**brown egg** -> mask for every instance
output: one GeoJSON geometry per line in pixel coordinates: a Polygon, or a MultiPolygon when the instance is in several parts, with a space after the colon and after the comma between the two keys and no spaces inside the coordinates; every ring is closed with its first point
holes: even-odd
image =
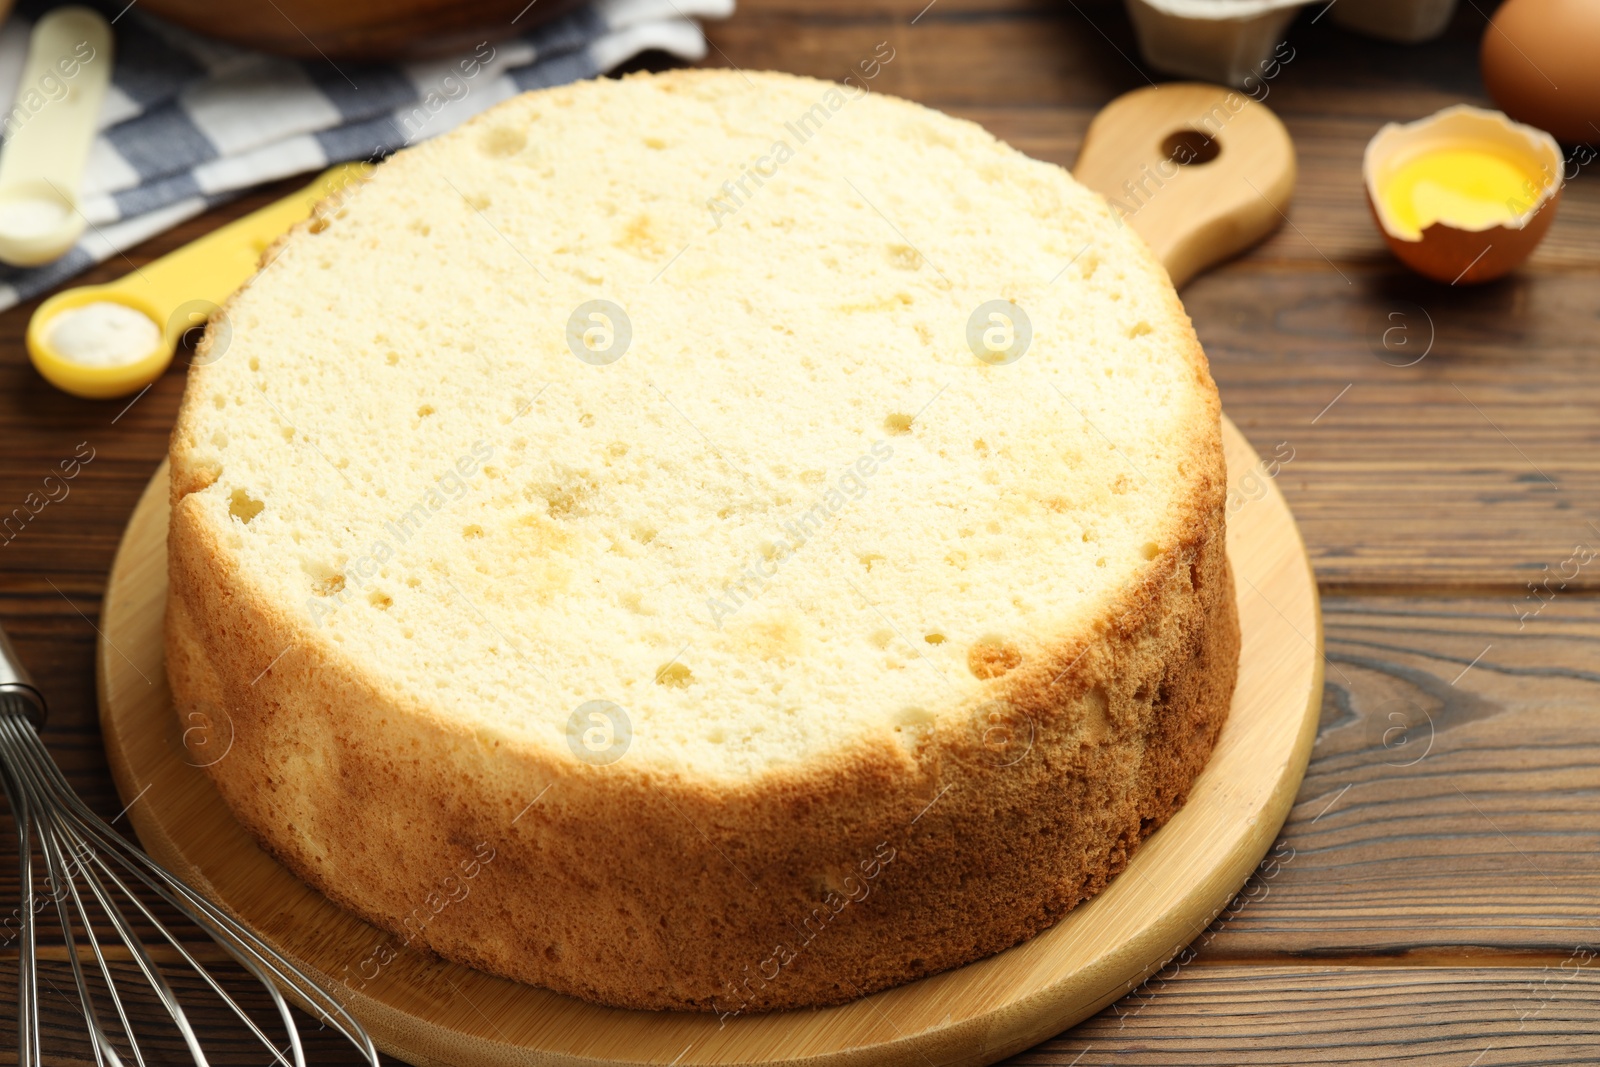
{"type": "Polygon", "coordinates": [[[1509,116],[1549,132],[1567,143],[1590,142],[1600,145],[1600,0],[1507,0],[1494,15],[1483,39],[1481,51],[1482,78],[1492,98],[1509,116]]]}
{"type": "Polygon", "coordinates": [[[1562,189],[1562,158],[1559,146],[1547,132],[1512,121],[1498,112],[1456,104],[1426,118],[1405,125],[1388,123],[1368,142],[1362,169],[1370,207],[1390,249],[1408,266],[1427,277],[1450,284],[1484,282],[1502,276],[1523,262],[1539,243],[1553,220],[1562,189]]]}

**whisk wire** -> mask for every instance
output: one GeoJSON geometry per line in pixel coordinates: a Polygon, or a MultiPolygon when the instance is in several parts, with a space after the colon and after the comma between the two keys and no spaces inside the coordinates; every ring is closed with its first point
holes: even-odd
{"type": "MultiPolygon", "coordinates": [[[[74,913],[82,927],[127,1045],[138,1067],[145,1062],[109,961],[97,939],[89,905],[77,883],[80,878],[173,1021],[197,1067],[208,1067],[204,1052],[178,997],[114,897],[119,891],[283,1067],[305,1067],[304,1050],[281,986],[359,1049],[372,1067],[380,1061],[369,1037],[344,1006],[315,980],[259,940],[253,932],[134,847],[83,803],[38,737],[35,727],[9,693],[0,692],[0,780],[16,816],[23,901],[18,1004],[20,1065],[34,1067],[42,1062],[39,1020],[36,914],[44,904],[36,898],[30,844],[37,838],[44,856],[49,896],[69,947],[77,944],[74,913]],[[288,1036],[288,1049],[280,1049],[131,887],[130,882],[140,883],[200,927],[265,988],[288,1036]]],[[[121,1053],[104,1029],[88,975],[76,950],[67,952],[98,1067],[125,1067],[121,1053]]]]}
{"type": "MultiPolygon", "coordinates": [[[[67,955],[77,989],[81,1006],[90,1035],[97,1064],[104,1067],[108,1059],[120,1067],[121,1059],[104,1030],[86,974],[75,948],[76,942],[72,920],[72,909],[78,914],[127,1035],[132,1040],[131,1028],[127,1026],[125,1012],[97,940],[93,936],[92,921],[77,891],[75,882],[61,855],[53,816],[47,811],[40,811],[40,838],[45,856],[50,897],[55,907],[60,925],[70,950],[67,955]],[[68,909],[69,898],[73,907],[68,909]]],[[[135,1057],[143,1064],[134,1044],[135,1057]]]]}
{"type": "MultiPolygon", "coordinates": [[[[263,1045],[272,1052],[275,1060],[287,1067],[305,1067],[298,1053],[293,1065],[285,1059],[282,1053],[231,996],[190,953],[176,936],[116,874],[113,869],[101,863],[106,876],[124,893],[144,917],[220,999],[225,1003],[263,1045]]],[[[265,986],[290,1032],[293,1046],[299,1052],[298,1034],[292,1027],[287,1005],[278,992],[251,963],[241,959],[229,945],[223,946],[265,986]]]]}
{"type": "MultiPolygon", "coordinates": [[[[72,877],[72,867],[61,853],[58,840],[65,839],[74,846],[76,866],[131,956],[154,990],[183,1038],[195,1064],[207,1067],[207,1060],[177,996],[163,976],[142,941],[113,902],[95,870],[97,866],[141,912],[205,982],[215,991],[279,1062],[289,1066],[276,1046],[166,927],[68,821],[53,826],[54,833],[43,836],[48,858],[63,877],[54,878],[57,895],[63,885],[74,900],[86,930],[91,922],[72,877]]],[[[91,937],[90,943],[136,1061],[143,1065],[143,1059],[112,975],[97,941],[91,937]]],[[[49,793],[49,786],[63,783],[53,763],[34,751],[18,768],[33,786],[49,793]]],[[[287,1008],[276,988],[266,986],[297,1048],[298,1042],[287,1008]]],[[[113,846],[109,853],[136,874],[143,874],[139,866],[130,864],[114,839],[101,842],[113,846]]],[[[86,828],[96,838],[108,838],[111,830],[89,812],[95,823],[86,828]]],[[[88,986],[79,980],[80,997],[92,1002],[88,986]]],[[[91,1034],[97,1044],[103,1043],[103,1035],[91,1022],[91,1034]]],[[[114,1061],[118,1059],[114,1046],[104,1045],[114,1061]]],[[[181,907],[178,901],[163,892],[171,904],[181,907]]],[[[258,979],[263,977],[252,969],[258,979]]]]}
{"type": "MultiPolygon", "coordinates": [[[[175,995],[144,946],[115,905],[95,871],[96,865],[105,866],[97,853],[68,820],[61,819],[46,805],[39,805],[40,843],[46,859],[48,882],[69,947],[77,945],[66,904],[68,898],[85,931],[90,948],[135,1062],[144,1067],[144,1059],[114,974],[94,933],[93,918],[77,885],[80,876],[142,973],[156,992],[183,1037],[196,1064],[207,1067],[205,1057],[175,995]]],[[[75,949],[68,956],[95,1048],[97,1063],[122,1063],[120,1054],[107,1036],[95,1010],[93,992],[75,949]]],[[[35,789],[45,788],[38,759],[23,761],[16,770],[35,789]]],[[[129,892],[129,898],[138,904],[138,898],[129,892]]]]}
{"type": "Polygon", "coordinates": [[[36,941],[32,918],[35,912],[30,842],[32,835],[32,812],[9,775],[0,773],[0,780],[12,809],[19,839],[19,875],[22,897],[19,917],[21,921],[20,932],[18,1018],[19,1060],[20,1064],[33,1064],[42,1061],[37,1002],[37,972],[36,941]]]}
{"type": "MultiPolygon", "coordinates": [[[[188,916],[262,985],[289,1034],[290,1048],[295,1057],[293,1067],[305,1067],[298,1032],[293,1025],[288,1005],[270,976],[296,989],[336,1030],[359,1046],[363,1043],[337,1020],[330,1018],[317,1001],[326,995],[306,977],[292,967],[289,974],[272,964],[272,957],[257,950],[251,940],[240,939],[232,927],[238,927],[228,915],[215,912],[209,902],[195,896],[185,885],[149,878],[145,865],[133,863],[120,853],[112,853],[114,858],[153,892],[177,909],[202,912],[188,916]],[[168,890],[170,885],[183,899],[168,890]]],[[[161,932],[167,942],[251,1031],[284,1067],[292,1067],[277,1047],[227,992],[104,860],[100,859],[99,864],[146,919],[161,932]]],[[[353,1028],[355,1022],[344,1015],[353,1028]]],[[[342,1016],[344,1011],[335,1004],[342,1016]]],[[[156,873],[166,875],[157,868],[156,873]]]]}
{"type": "MultiPolygon", "coordinates": [[[[95,856],[82,867],[84,878],[142,974],[155,990],[189,1048],[192,1057],[199,1067],[206,1067],[205,1057],[174,991],[156,966],[146,947],[118,908],[113,905],[95,870],[97,865],[110,872],[95,856]]],[[[115,983],[105,963],[97,941],[93,941],[94,951],[101,966],[136,1061],[143,1067],[143,1058],[115,987],[115,983]]],[[[137,897],[129,892],[128,898],[137,902],[137,897]]]]}
{"type": "MultiPolygon", "coordinates": [[[[130,848],[114,830],[84,805],[26,723],[18,728],[27,731],[32,764],[55,786],[57,798],[74,809],[84,829],[133,875],[170,904],[184,912],[261,982],[287,1025],[290,1020],[287,1004],[262,969],[295,991],[328,1024],[361,1049],[373,1063],[377,1054],[354,1018],[315,981],[269,949],[256,947],[261,943],[252,932],[155,863],[140,851],[130,848]],[[193,914],[197,910],[205,919],[193,914]]],[[[187,961],[216,989],[208,973],[190,957],[187,961]]],[[[300,1044],[297,1029],[289,1028],[291,1046],[298,1051],[300,1044]]],[[[281,1052],[262,1036],[263,1043],[281,1060],[281,1052]]],[[[138,904],[137,898],[123,886],[124,891],[138,904]]],[[[175,948],[183,949],[169,936],[175,948]]]]}

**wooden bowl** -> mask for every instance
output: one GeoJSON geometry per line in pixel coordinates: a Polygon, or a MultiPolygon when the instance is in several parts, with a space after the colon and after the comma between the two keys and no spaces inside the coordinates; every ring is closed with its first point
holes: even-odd
{"type": "Polygon", "coordinates": [[[513,36],[576,9],[584,0],[388,0],[276,0],[271,4],[253,0],[145,0],[141,9],[195,32],[245,47],[299,58],[364,61],[418,58],[466,51],[481,42],[513,36]]]}

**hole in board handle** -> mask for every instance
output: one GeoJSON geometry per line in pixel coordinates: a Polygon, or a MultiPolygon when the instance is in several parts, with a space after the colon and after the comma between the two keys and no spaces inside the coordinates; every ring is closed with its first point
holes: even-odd
{"type": "Polygon", "coordinates": [[[1200,166],[1214,161],[1221,153],[1221,147],[1218,141],[1195,129],[1185,128],[1173,132],[1164,139],[1161,146],[1165,158],[1181,166],[1200,166]]]}

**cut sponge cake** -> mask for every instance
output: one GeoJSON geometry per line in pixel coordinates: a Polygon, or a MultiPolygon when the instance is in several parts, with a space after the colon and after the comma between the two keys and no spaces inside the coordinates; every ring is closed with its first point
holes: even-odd
{"type": "Polygon", "coordinates": [[[288,237],[210,331],[173,435],[168,668],[178,708],[230,724],[232,748],[208,770],[240,822],[304,880],[408,944],[500,974],[616,1006],[743,1012],[839,1002],[1011,947],[1099,890],[1182,801],[1209,756],[1233,689],[1239,640],[1225,538],[1218,396],[1192,329],[1164,273],[1137,238],[1062,169],[1026,158],[969,123],[853,86],[779,75],[700,71],[584,83],[521,96],[387,163],[288,237]]]}

